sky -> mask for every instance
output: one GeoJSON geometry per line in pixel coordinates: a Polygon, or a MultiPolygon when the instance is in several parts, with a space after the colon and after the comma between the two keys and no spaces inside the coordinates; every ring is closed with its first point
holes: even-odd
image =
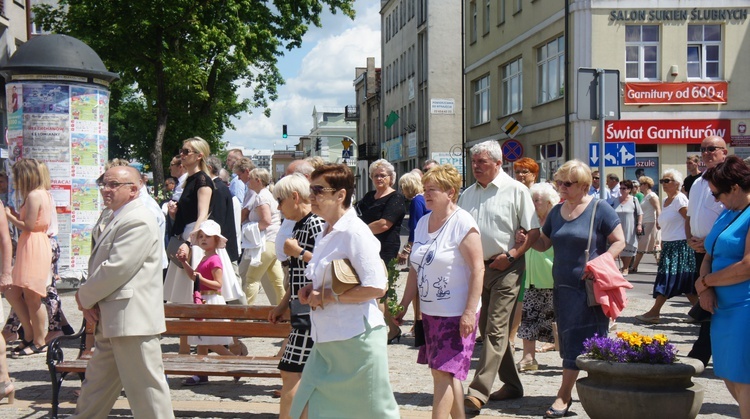
{"type": "MultiPolygon", "coordinates": [[[[302,47],[285,53],[279,60],[278,67],[286,83],[278,88],[278,100],[270,102],[271,116],[267,118],[259,108],[232,120],[235,129],[226,131],[222,139],[231,147],[241,146],[247,149],[282,149],[298,144],[298,135],[308,134],[313,127],[312,111],[314,106],[321,108],[342,108],[356,104],[353,82],[355,78],[355,67],[366,67],[367,57],[375,57],[375,66],[380,67],[380,0],[361,0],[355,2],[356,16],[354,20],[340,13],[333,15],[326,9],[321,16],[322,28],[311,26],[303,39],[302,47]],[[281,139],[282,124],[288,125],[289,138],[281,139]]],[[[251,98],[249,89],[242,89],[240,95],[251,98]]]]}

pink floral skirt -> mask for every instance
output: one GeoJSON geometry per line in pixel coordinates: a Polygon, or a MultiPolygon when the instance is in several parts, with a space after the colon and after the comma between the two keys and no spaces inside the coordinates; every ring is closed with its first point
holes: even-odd
{"type": "Polygon", "coordinates": [[[467,377],[470,368],[472,355],[475,344],[476,334],[479,313],[476,314],[474,331],[469,336],[462,338],[459,331],[460,316],[450,317],[431,316],[423,313],[422,318],[426,344],[419,348],[417,363],[427,365],[432,369],[449,373],[459,380],[464,381],[467,377]]]}

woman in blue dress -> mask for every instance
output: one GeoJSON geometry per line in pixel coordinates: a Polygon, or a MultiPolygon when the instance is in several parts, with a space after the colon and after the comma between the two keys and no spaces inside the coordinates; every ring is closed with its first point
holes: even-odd
{"type": "Polygon", "coordinates": [[[726,208],[716,221],[704,244],[707,252],[700,269],[700,275],[695,284],[702,308],[713,313],[711,328],[711,337],[715,374],[723,379],[730,393],[739,403],[741,419],[750,419],[750,336],[747,332],[747,327],[750,322],[750,209],[750,168],[738,157],[730,156],[722,163],[706,171],[703,176],[708,182],[712,195],[726,208]]]}

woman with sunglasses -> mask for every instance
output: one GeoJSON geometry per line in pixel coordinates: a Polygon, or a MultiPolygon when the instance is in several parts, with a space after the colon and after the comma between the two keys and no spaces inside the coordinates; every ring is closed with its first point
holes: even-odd
{"type": "MultiPolygon", "coordinates": [[[[170,201],[168,205],[168,213],[173,222],[171,232],[173,236],[180,236],[185,242],[179,248],[177,255],[180,259],[191,255],[191,266],[196,266],[203,256],[203,252],[189,241],[191,233],[198,231],[201,224],[208,219],[211,209],[211,199],[214,189],[214,185],[205,159],[210,155],[210,148],[207,142],[199,137],[193,137],[184,141],[180,150],[180,160],[187,176],[178,202],[170,201]]],[[[164,300],[168,302],[181,303],[193,303],[193,282],[182,267],[170,260],[164,285],[164,300]]],[[[180,353],[188,353],[187,337],[182,337],[180,341],[180,353]]]]}
{"type": "Polygon", "coordinates": [[[631,194],[633,187],[632,181],[628,180],[624,180],[620,182],[620,196],[612,201],[612,205],[620,219],[625,238],[626,247],[620,254],[622,275],[627,276],[629,272],[629,267],[631,262],[637,251],[638,238],[643,232],[642,220],[643,214],[640,204],[631,194]]]}
{"type": "Polygon", "coordinates": [[[571,160],[562,165],[554,175],[560,197],[565,201],[553,207],[547,216],[539,238],[533,246],[534,250],[544,252],[552,246],[554,252],[553,273],[553,301],[558,327],[560,355],[563,360],[562,382],[553,403],[543,416],[549,418],[560,418],[567,415],[572,403],[572,391],[579,373],[575,360],[583,351],[583,341],[597,334],[605,337],[608,332],[608,320],[601,307],[588,305],[584,279],[591,275],[583,273],[587,261],[585,257],[587,249],[591,260],[608,251],[615,260],[626,245],[620,220],[612,207],[588,194],[592,178],[590,168],[579,160],[571,160]],[[588,241],[593,210],[596,204],[596,210],[590,250],[586,248],[588,241]]]}
{"type": "Polygon", "coordinates": [[[698,301],[693,284],[696,271],[695,252],[688,246],[685,229],[685,223],[687,216],[688,198],[681,191],[683,176],[678,170],[668,169],[663,172],[660,182],[666,195],[658,221],[661,231],[662,249],[653,290],[654,304],[650,310],[643,314],[634,316],[639,322],[655,324],[660,323],[660,311],[665,302],[673,297],[685,294],[693,306],[698,301]]]}
{"type": "Polygon", "coordinates": [[[711,343],[715,375],[723,379],[728,389],[739,405],[740,417],[744,419],[750,418],[750,336],[747,332],[748,319],[750,319],[750,169],[738,156],[728,156],[725,161],[707,170],[703,175],[715,200],[720,202],[726,207],[714,224],[704,243],[707,252],[700,267],[700,276],[694,285],[700,297],[700,306],[713,314],[711,321],[711,343]]]}
{"type": "Polygon", "coordinates": [[[300,289],[298,295],[301,303],[311,305],[311,335],[315,342],[306,364],[292,405],[291,414],[292,418],[344,417],[399,418],[399,412],[389,380],[385,321],[376,301],[386,293],[387,275],[379,256],[380,244],[369,228],[350,207],[355,185],[353,173],[345,164],[326,164],[316,169],[311,176],[311,211],[324,219],[323,232],[317,237],[314,252],[305,271],[312,283],[300,289]],[[338,295],[333,294],[331,274],[333,260],[348,259],[361,283],[338,295]]]}

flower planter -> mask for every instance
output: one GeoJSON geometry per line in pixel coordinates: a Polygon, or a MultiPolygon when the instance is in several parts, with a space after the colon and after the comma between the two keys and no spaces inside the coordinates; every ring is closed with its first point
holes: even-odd
{"type": "Polygon", "coordinates": [[[704,392],[703,386],[692,382],[692,376],[700,374],[704,368],[703,364],[698,360],[686,357],[682,357],[673,364],[623,363],[597,360],[582,355],[577,357],[576,364],[580,369],[587,372],[588,376],[577,380],[576,386],[581,404],[588,415],[593,419],[609,419],[684,418],[691,419],[696,417],[703,402],[704,392]]]}

